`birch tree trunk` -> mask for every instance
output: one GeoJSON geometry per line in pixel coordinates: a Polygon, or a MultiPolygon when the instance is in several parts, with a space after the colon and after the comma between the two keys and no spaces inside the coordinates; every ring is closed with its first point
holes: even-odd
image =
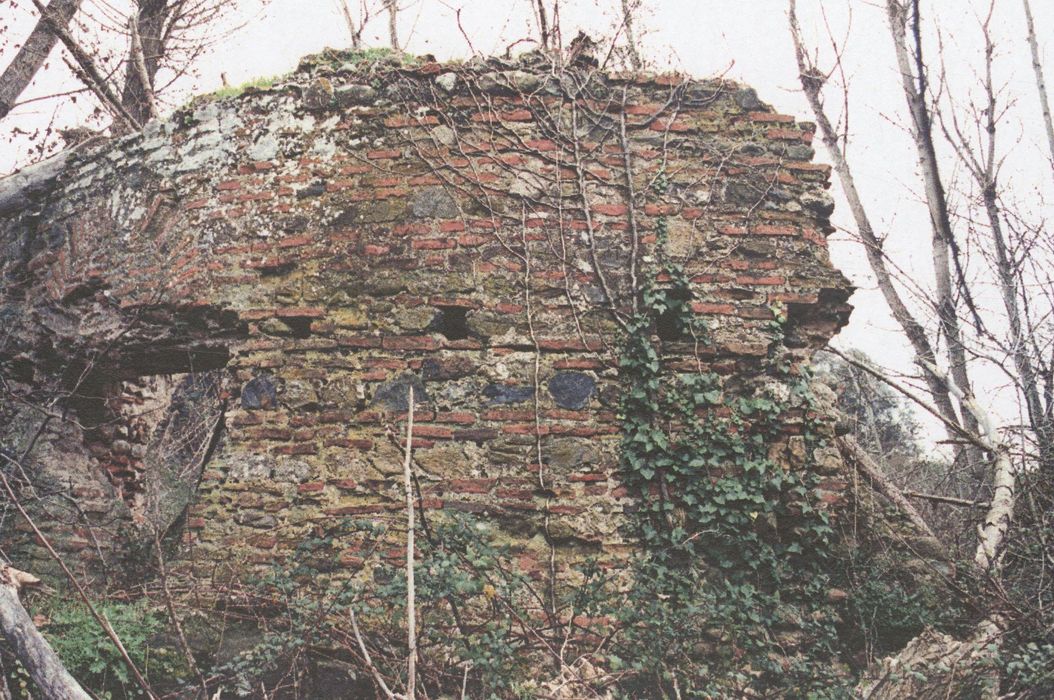
{"type": "MultiPolygon", "coordinates": [[[[914,140],[923,178],[925,197],[931,220],[933,266],[936,284],[936,308],[941,331],[946,341],[951,376],[966,396],[973,396],[967,368],[966,358],[955,300],[952,276],[952,265],[958,266],[955,241],[950,219],[946,195],[939,169],[932,133],[932,122],[927,104],[925,68],[922,59],[918,0],[912,0],[912,28],[915,45],[912,52],[907,45],[908,8],[897,0],[887,0],[887,11],[903,90],[912,119],[911,134],[914,140]]],[[[978,423],[968,411],[963,411],[962,424],[973,433],[978,433],[978,423]]],[[[976,468],[985,461],[975,448],[966,447],[966,452],[972,467],[976,468]]],[[[964,278],[960,270],[959,279],[964,278]]]]}
{"type": "MultiPolygon", "coordinates": [[[[892,314],[911,345],[916,361],[936,364],[936,354],[924,328],[907,307],[895,285],[892,275],[887,266],[882,244],[875,232],[836,132],[824,108],[820,95],[823,82],[818,72],[808,61],[797,20],[795,0],[790,0],[789,13],[801,84],[815,118],[824,144],[834,164],[834,169],[841,183],[872,271],[876,278],[879,289],[892,314]]],[[[961,425],[947,388],[932,374],[925,372],[924,379],[935,406],[947,425],[961,425]]],[[[948,438],[955,439],[955,432],[949,429],[948,438]]]]}

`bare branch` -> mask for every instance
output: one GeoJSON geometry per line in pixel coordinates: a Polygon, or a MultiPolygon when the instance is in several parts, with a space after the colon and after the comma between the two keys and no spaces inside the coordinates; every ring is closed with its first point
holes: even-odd
{"type": "MultiPolygon", "coordinates": [[[[799,69],[799,77],[804,93],[816,119],[822,139],[834,164],[834,168],[842,185],[871,269],[875,276],[880,290],[894,318],[900,326],[912,347],[916,358],[932,363],[936,362],[936,354],[924,328],[907,307],[895,285],[882,250],[882,244],[875,232],[858,189],[839,137],[823,106],[821,92],[824,82],[823,75],[810,61],[805,49],[796,12],[796,0],[789,0],[789,21],[799,69]]],[[[946,387],[933,375],[925,375],[927,387],[936,406],[940,418],[954,436],[961,429],[959,420],[946,387]]]]}
{"type": "Polygon", "coordinates": [[[354,51],[362,49],[362,32],[368,20],[368,15],[363,16],[357,27],[349,6],[347,0],[336,0],[339,8],[346,23],[354,51]]]}
{"type": "Polygon", "coordinates": [[[905,497],[923,500],[927,500],[932,502],[965,507],[975,507],[986,508],[990,506],[990,502],[974,501],[935,494],[923,493],[912,491],[903,491],[902,493],[905,497]]]}

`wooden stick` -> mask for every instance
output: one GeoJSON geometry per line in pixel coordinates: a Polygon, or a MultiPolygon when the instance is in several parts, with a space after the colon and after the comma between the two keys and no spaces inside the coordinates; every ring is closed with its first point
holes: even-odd
{"type": "Polygon", "coordinates": [[[354,635],[365,663],[375,682],[382,691],[388,700],[396,700],[397,697],[389,688],[373,662],[371,657],[365,644],[358,625],[353,607],[349,607],[349,613],[354,635]]]}
{"type": "Polygon", "coordinates": [[[415,590],[414,568],[415,530],[414,498],[412,472],[412,442],[414,422],[414,392],[411,385],[408,390],[408,408],[406,442],[403,467],[407,516],[406,566],[407,591],[407,630],[408,648],[406,700],[414,700],[416,680],[416,655],[417,651],[416,634],[415,590]]]}
{"type": "Polygon", "coordinates": [[[902,491],[903,495],[909,498],[912,498],[965,507],[977,507],[986,508],[990,506],[989,502],[979,501],[971,501],[964,499],[934,494],[923,493],[911,491],[902,491]]]}

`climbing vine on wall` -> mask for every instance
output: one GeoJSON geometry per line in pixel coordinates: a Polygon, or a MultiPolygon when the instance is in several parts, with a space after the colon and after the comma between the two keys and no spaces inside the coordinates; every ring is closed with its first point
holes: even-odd
{"type": "MultiPolygon", "coordinates": [[[[706,344],[706,325],[690,310],[691,284],[683,269],[665,255],[665,219],[658,219],[657,263],[644,282],[641,311],[631,320],[621,350],[622,479],[641,500],[635,523],[643,552],[636,566],[632,603],[621,607],[618,616],[626,630],[624,648],[612,659],[617,666],[628,665],[645,685],[656,682],[673,692],[708,697],[755,691],[792,693],[797,697],[841,697],[841,684],[832,668],[836,630],[826,597],[832,532],[826,511],[816,505],[814,477],[806,470],[791,470],[769,458],[770,447],[780,441],[784,415],[792,403],[807,410],[810,399],[805,379],[788,376],[776,359],[766,361],[767,382],[751,397],[726,398],[719,374],[685,368],[682,357],[665,353],[656,326],[664,325],[666,337],[706,344]],[[790,386],[786,393],[772,389],[776,385],[790,386]]],[[[802,426],[808,455],[821,441],[806,419],[802,426]]]]}

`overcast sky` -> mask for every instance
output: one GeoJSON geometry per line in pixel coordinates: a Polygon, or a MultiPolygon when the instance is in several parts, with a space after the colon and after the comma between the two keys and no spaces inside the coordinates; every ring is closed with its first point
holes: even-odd
{"type": "MultiPolygon", "coordinates": [[[[882,2],[866,0],[799,0],[799,14],[808,40],[821,47],[820,58],[831,56],[825,23],[846,46],[844,59],[850,94],[849,108],[850,158],[874,223],[909,273],[924,281],[920,296],[926,295],[930,231],[924,205],[919,201],[914,151],[903,129],[904,105],[882,2]]],[[[658,70],[672,69],[702,77],[720,74],[749,84],[780,111],[810,121],[812,117],[799,89],[784,0],[646,0],[639,28],[648,61],[658,70]]],[[[242,16],[245,26],[223,41],[200,65],[197,80],[182,82],[168,100],[178,104],[194,93],[216,89],[224,72],[232,84],[291,71],[302,55],[349,44],[346,27],[333,0],[272,0],[264,10],[247,10],[242,16]]],[[[1051,182],[1024,29],[1021,0],[996,0],[997,81],[1005,87],[1004,97],[1012,106],[1004,134],[1008,157],[1004,178],[1033,193],[1026,205],[1037,219],[1051,212],[1043,197],[1051,182]]],[[[508,44],[531,34],[531,0],[401,0],[400,35],[409,53],[431,53],[442,59],[504,52],[508,44]],[[458,29],[454,7],[461,7],[460,20],[471,47],[458,29]]],[[[862,251],[847,234],[835,234],[830,242],[835,261],[859,288],[852,301],[858,310],[836,344],[864,349],[892,367],[908,368],[909,352],[868,275],[862,251]]],[[[981,40],[978,22],[989,0],[928,0],[923,3],[924,19],[940,24],[949,89],[966,102],[975,84],[981,40]]],[[[561,20],[565,38],[582,29],[596,36],[610,35],[620,0],[565,0],[561,20]]],[[[1054,1],[1032,0],[1047,75],[1054,81],[1048,37],[1054,33],[1054,1]]],[[[1,124],[0,128],[30,128],[48,122],[55,114],[52,102],[32,102],[1,124]]],[[[33,21],[29,0],[0,0],[0,19],[9,23],[10,31],[28,33],[33,21]]],[[[8,172],[26,157],[23,148],[0,141],[0,172],[8,172]]],[[[55,68],[23,96],[28,98],[58,89],[66,75],[55,68]]],[[[386,45],[386,20],[379,16],[366,27],[366,44],[386,45]]],[[[835,224],[852,230],[847,207],[839,201],[835,224]]],[[[841,96],[833,91],[828,97],[833,113],[841,115],[841,96]]],[[[996,392],[1001,380],[994,371],[982,391],[996,392]]],[[[940,71],[934,36],[930,71],[940,71]]],[[[121,0],[85,0],[85,8],[113,2],[121,0]]],[[[997,300],[981,286],[981,304],[997,300]]],[[[949,167],[944,173],[950,182],[962,175],[949,167]]],[[[1012,412],[1011,403],[1003,402],[1000,413],[1012,412]]],[[[820,146],[816,159],[830,162],[820,146]]],[[[60,119],[76,119],[76,112],[67,112],[60,119]]]]}

